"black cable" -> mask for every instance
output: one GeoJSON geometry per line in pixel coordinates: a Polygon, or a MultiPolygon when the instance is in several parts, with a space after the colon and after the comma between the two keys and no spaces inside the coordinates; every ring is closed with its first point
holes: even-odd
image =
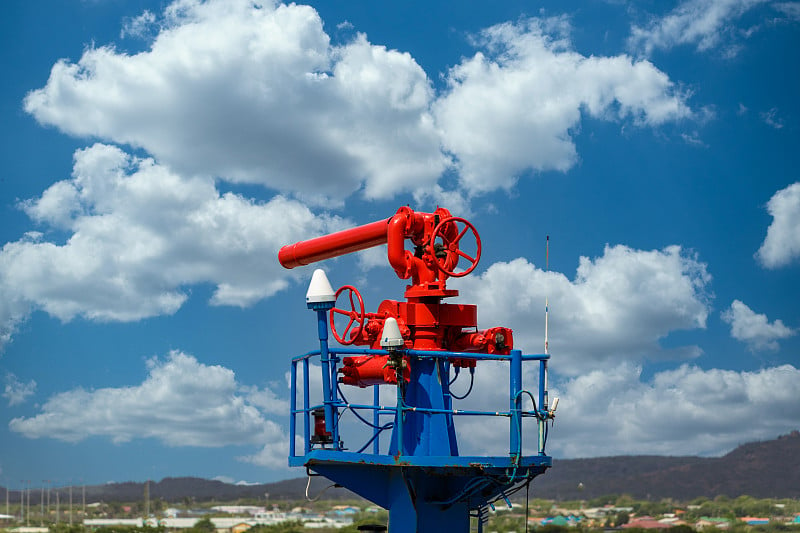
{"type": "Polygon", "coordinates": [[[450,391],[450,395],[454,398],[458,400],[462,400],[469,396],[473,388],[474,382],[474,366],[470,370],[470,383],[469,387],[467,391],[463,396],[459,396],[450,391]]]}
{"type": "Polygon", "coordinates": [[[382,426],[377,426],[372,423],[368,421],[359,414],[356,409],[350,406],[348,401],[342,392],[341,388],[337,384],[337,389],[340,396],[346,405],[346,409],[348,409],[363,423],[370,427],[374,429],[381,430],[382,426]]]}
{"type": "Polygon", "coordinates": [[[526,488],[526,495],[525,518],[525,532],[528,533],[529,530],[528,525],[529,503],[529,489],[532,479],[531,479],[525,484],[526,488]]]}
{"type": "Polygon", "coordinates": [[[455,367],[455,371],[453,379],[449,381],[448,386],[452,386],[454,384],[458,377],[460,372],[460,367],[456,366],[455,367]]]}
{"type": "Polygon", "coordinates": [[[360,453],[364,451],[380,434],[382,432],[387,429],[390,429],[394,427],[394,423],[389,423],[377,429],[379,430],[373,434],[373,436],[355,453],[360,453]]]}

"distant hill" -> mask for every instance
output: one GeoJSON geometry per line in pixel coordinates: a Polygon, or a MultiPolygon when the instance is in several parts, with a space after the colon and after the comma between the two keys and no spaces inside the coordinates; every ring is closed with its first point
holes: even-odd
{"type": "Polygon", "coordinates": [[[531,494],[536,497],[555,499],[588,499],[609,494],[628,494],[636,498],[653,500],[668,498],[685,501],[703,496],[708,497],[723,495],[734,497],[745,495],[761,498],[800,498],[800,431],[773,440],[743,444],[722,457],[706,458],[694,457],[642,456],[624,456],[584,459],[554,460],[554,466],[534,481],[531,487],[531,494]]]}
{"type": "MultiPolygon", "coordinates": [[[[148,486],[151,500],[161,499],[167,502],[184,502],[188,500],[195,502],[234,502],[238,500],[258,500],[265,504],[267,493],[270,500],[304,500],[308,478],[297,478],[274,483],[247,485],[231,484],[220,481],[191,477],[178,477],[176,478],[165,478],[158,482],[151,481],[148,486]]],[[[73,503],[83,500],[82,491],[85,490],[86,502],[132,502],[144,500],[145,482],[122,482],[73,488],[73,503]]],[[[324,493],[324,499],[359,499],[356,495],[345,489],[332,487],[324,493]]],[[[324,477],[314,476],[309,487],[309,496],[313,498],[332,483],[324,477]]],[[[30,494],[31,505],[40,503],[40,491],[34,489],[30,494]]],[[[12,490],[9,495],[11,503],[19,502],[20,492],[12,490]]],[[[5,499],[5,489],[0,489],[0,499],[5,499]]]]}
{"type": "MultiPolygon", "coordinates": [[[[800,498],[800,431],[773,440],[743,444],[724,456],[716,458],[653,456],[626,456],[580,459],[554,460],[554,466],[531,484],[531,497],[561,500],[589,499],[607,494],[629,494],[635,498],[656,500],[666,498],[687,501],[701,496],[710,497],[725,495],[733,498],[744,494],[759,498],[800,498]]],[[[269,493],[269,500],[301,500],[305,498],[307,478],[303,477],[268,484],[250,485],[236,485],[197,477],[165,478],[149,484],[150,499],[160,499],[170,502],[181,502],[188,499],[198,502],[218,501],[229,502],[245,499],[265,500],[265,495],[269,493]]],[[[85,486],[87,502],[130,502],[144,500],[144,485],[141,481],[85,486]]],[[[353,493],[341,488],[332,488],[324,492],[323,499],[358,499],[353,493]]],[[[314,497],[332,483],[323,477],[312,477],[309,496],[314,497]]],[[[40,492],[31,491],[31,505],[38,504],[40,492]]],[[[11,503],[19,501],[19,492],[12,490],[9,495],[11,503]]],[[[76,486],[73,501],[81,500],[81,489],[76,486]]],[[[5,489],[0,488],[0,499],[5,499],[5,489]]]]}

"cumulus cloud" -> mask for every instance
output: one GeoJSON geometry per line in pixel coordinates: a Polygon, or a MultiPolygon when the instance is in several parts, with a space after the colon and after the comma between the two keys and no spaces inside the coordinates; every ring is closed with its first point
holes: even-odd
{"type": "Polygon", "coordinates": [[[686,103],[687,95],[681,93],[667,75],[647,61],[635,61],[624,55],[613,57],[587,57],[573,51],[567,37],[568,24],[564,18],[551,19],[530,19],[516,23],[499,24],[483,31],[478,42],[485,48],[451,69],[447,75],[448,90],[434,104],[434,115],[443,132],[445,148],[456,156],[462,185],[473,193],[512,186],[522,171],[567,170],[575,164],[578,157],[573,139],[583,112],[593,117],[611,120],[629,118],[636,124],[653,126],[691,116],[692,112],[686,103]]]}
{"type": "Polygon", "coordinates": [[[730,43],[732,38],[741,35],[748,35],[747,31],[739,31],[734,24],[750,11],[760,5],[765,4],[769,0],[685,0],[668,14],[662,17],[654,17],[644,26],[633,26],[628,44],[631,49],[649,55],[656,49],[669,49],[679,45],[696,45],[698,51],[705,51],[720,46],[723,42],[728,44],[726,55],[734,55],[737,50],[736,45],[730,43]]]}
{"type": "Polygon", "coordinates": [[[782,321],[778,319],[770,323],[765,314],[758,314],[753,311],[745,304],[738,300],[734,300],[729,308],[722,313],[722,319],[731,325],[731,335],[736,339],[746,343],[750,351],[775,351],[779,350],[778,340],[787,338],[796,335],[797,331],[784,325],[782,321]]]}
{"type": "Polygon", "coordinates": [[[37,416],[13,418],[9,424],[10,429],[29,438],[48,437],[70,442],[77,442],[92,436],[109,438],[117,444],[139,438],[155,438],[170,446],[189,446],[214,447],[245,444],[277,446],[287,440],[279,424],[264,417],[264,410],[250,400],[255,392],[251,389],[243,390],[230,369],[200,363],[195,357],[173,350],[164,360],[154,358],[148,361],[148,376],[141,384],[119,388],[106,388],[88,391],[80,388],[54,395],[46,401],[37,416]]]}
{"type": "MultiPolygon", "coordinates": [[[[579,412],[600,410],[590,425],[596,429],[603,417],[602,411],[620,389],[633,388],[643,394],[649,385],[640,382],[640,366],[648,361],[683,360],[701,355],[700,347],[689,345],[665,348],[660,343],[674,331],[705,328],[710,306],[710,276],[705,265],[692,253],[673,245],[660,250],[643,251],[620,245],[606,247],[602,256],[595,258],[582,257],[573,281],[561,273],[543,270],[521,258],[492,265],[481,275],[454,281],[465,300],[479,304],[479,327],[508,326],[514,330],[514,345],[525,353],[543,352],[545,298],[549,300],[549,334],[551,385],[550,397],[560,396],[558,441],[575,440],[575,447],[568,449],[568,456],[602,454],[601,448],[591,448],[598,439],[566,437],[562,411],[579,412]],[[603,377],[603,388],[589,381],[603,377]]],[[[508,401],[505,388],[496,385],[508,382],[508,364],[481,363],[475,376],[473,392],[460,408],[502,410],[508,401]]],[[[465,448],[476,453],[507,453],[507,440],[496,436],[508,434],[508,421],[460,420],[458,426],[465,448]]],[[[525,363],[523,387],[534,391],[538,382],[538,364],[525,363]]],[[[459,395],[468,388],[468,378],[462,376],[453,386],[459,395]]],[[[620,444],[620,451],[635,445],[608,440],[605,444],[620,444]]],[[[535,439],[528,437],[527,446],[535,446],[535,439]]],[[[577,422],[576,427],[567,431],[581,431],[577,422]]],[[[617,419],[626,413],[613,413],[617,419]]],[[[697,444],[689,439],[687,447],[697,444]]]]}
{"type": "Polygon", "coordinates": [[[800,182],[797,182],[777,192],[767,203],[767,210],[773,218],[773,223],[768,227],[766,238],[756,254],[758,261],[766,268],[773,269],[789,265],[793,261],[800,257],[800,182]]]}
{"type": "Polygon", "coordinates": [[[100,144],[76,152],[73,178],[52,184],[40,197],[23,202],[22,207],[35,222],[68,235],[63,243],[46,240],[43,233],[30,234],[19,241],[7,243],[0,252],[0,316],[3,320],[3,339],[9,339],[13,329],[31,308],[43,310],[65,322],[77,316],[98,320],[126,321],[175,312],[188,297],[183,288],[190,284],[211,283],[216,287],[211,304],[246,306],[287,286],[289,274],[276,263],[277,250],[284,244],[338,227],[341,219],[314,215],[303,204],[278,196],[262,204],[231,193],[220,194],[212,179],[203,177],[183,178],[148,158],[134,158],[116,147],[100,144]]]}
{"type": "Polygon", "coordinates": [[[594,259],[581,257],[574,281],[555,271],[546,272],[521,258],[492,265],[482,275],[464,279],[457,285],[463,297],[478,304],[480,311],[480,327],[501,325],[513,327],[515,346],[527,353],[539,353],[543,344],[545,298],[549,298],[549,340],[554,359],[553,368],[566,375],[575,375],[616,362],[691,358],[700,354],[699,347],[691,346],[665,349],[659,343],[673,331],[705,328],[709,309],[711,277],[706,266],[693,254],[673,245],[662,250],[642,251],[619,245],[606,247],[602,256],[594,259]]]}
{"type": "Polygon", "coordinates": [[[5,384],[3,393],[3,397],[8,401],[8,405],[12,406],[20,404],[26,401],[28,397],[29,397],[35,393],[37,385],[35,381],[31,380],[26,383],[19,380],[16,375],[7,372],[5,379],[5,384]]]}
{"type": "MultiPolygon", "coordinates": [[[[622,361],[566,379],[551,374],[549,398],[559,397],[559,406],[547,446],[548,453],[561,457],[590,457],[627,454],[698,455],[721,455],[742,443],[795,430],[800,413],[795,384],[800,377],[800,370],[790,365],[741,372],[717,369],[708,370],[685,364],[676,369],[658,372],[649,379],[643,379],[641,366],[622,361]]],[[[500,455],[508,453],[509,424],[507,420],[484,420],[473,417],[459,417],[456,422],[462,453],[500,455]]],[[[480,363],[475,378],[483,381],[482,386],[464,403],[457,401],[455,407],[485,410],[506,410],[508,399],[498,392],[497,383],[508,383],[508,370],[480,363]],[[490,380],[483,379],[486,372],[491,376],[490,380]]],[[[537,436],[535,423],[531,420],[523,425],[524,446],[529,454],[536,450],[537,436]]],[[[526,376],[523,385],[535,391],[537,380],[534,372],[526,376]]],[[[455,390],[462,392],[467,384],[457,382],[455,390]]],[[[526,398],[525,410],[533,407],[526,398]]],[[[554,358],[552,369],[559,361],[554,358]]]]}
{"type": "Polygon", "coordinates": [[[62,60],[53,66],[47,85],[26,95],[24,107],[43,125],[52,125],[69,134],[143,148],[159,162],[182,174],[205,173],[236,182],[258,183],[309,202],[339,201],[359,191],[368,199],[389,198],[403,191],[431,199],[459,194],[441,189],[440,177],[457,162],[462,188],[473,194],[510,186],[525,170],[567,170],[578,160],[573,138],[583,114],[606,119],[631,118],[635,124],[654,126],[691,116],[686,95],[648,61],[633,61],[629,56],[585,57],[571,50],[566,19],[531,19],[494,26],[484,31],[476,44],[483,49],[446,73],[447,89],[437,97],[428,76],[409,54],[370,43],[362,33],[343,45],[332,46],[317,12],[309,6],[285,5],[256,7],[243,0],[233,2],[188,0],[169,5],[158,20],[149,12],[127,22],[124,31],[132,35],[157,24],[160,29],[148,50],[131,56],[110,46],[88,48],[77,62],[62,60]]]}
{"type": "MultiPolygon", "coordinates": [[[[449,162],[439,149],[439,137],[427,108],[434,94],[426,74],[410,55],[370,44],[362,34],[343,46],[332,46],[317,12],[312,7],[295,5],[257,6],[246,0],[185,1],[170,4],[158,22],[161,29],[148,50],[131,56],[110,46],[88,48],[76,64],[63,59],[54,65],[46,86],[28,93],[23,106],[42,124],[54,126],[71,135],[90,137],[143,148],[159,162],[182,174],[207,174],[238,182],[256,183],[310,200],[342,199],[362,188],[367,198],[384,198],[434,183],[449,162]]],[[[134,33],[157,22],[147,13],[127,23],[125,32],[134,33]]]]}
{"type": "Polygon", "coordinates": [[[593,371],[560,384],[554,393],[561,397],[557,421],[558,439],[552,439],[551,446],[559,455],[570,457],[587,457],[614,454],[719,455],[742,443],[782,433],[795,428],[800,415],[800,406],[795,391],[800,371],[790,364],[751,372],[740,372],[717,369],[706,370],[684,364],[677,369],[657,373],[651,380],[641,380],[641,368],[628,364],[621,364],[612,369],[593,371]]]}

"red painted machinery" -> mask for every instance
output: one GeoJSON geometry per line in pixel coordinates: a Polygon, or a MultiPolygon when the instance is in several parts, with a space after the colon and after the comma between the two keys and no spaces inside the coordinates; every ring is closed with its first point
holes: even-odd
{"type": "MultiPolygon", "coordinates": [[[[407,349],[495,354],[506,355],[513,347],[513,334],[509,328],[497,327],[484,330],[477,330],[477,309],[475,305],[442,303],[442,299],[459,295],[458,291],[446,288],[447,278],[464,276],[475,270],[481,254],[480,236],[472,224],[463,218],[452,216],[447,209],[438,208],[432,213],[416,212],[408,207],[401,207],[391,218],[286,246],[279,251],[279,261],[286,268],[292,268],[381,245],[387,244],[389,262],[400,279],[412,279],[404,294],[406,301],[384,300],[373,314],[365,312],[362,296],[355,287],[345,285],[336,292],[337,301],[343,293],[350,307],[331,309],[329,319],[333,336],[343,345],[353,344],[381,349],[381,334],[386,318],[396,318],[407,349]],[[346,322],[338,331],[335,321],[346,322]],[[406,249],[406,240],[410,241],[413,250],[406,249]]],[[[395,384],[397,372],[385,356],[344,357],[340,370],[342,383],[364,387],[381,383],[395,384]]],[[[457,367],[474,367],[475,359],[452,358],[449,363],[457,367]]],[[[404,377],[408,380],[408,358],[404,358],[404,377]]]]}

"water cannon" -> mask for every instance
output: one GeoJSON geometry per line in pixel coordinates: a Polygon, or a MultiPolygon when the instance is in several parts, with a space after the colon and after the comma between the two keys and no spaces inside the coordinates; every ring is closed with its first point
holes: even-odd
{"type": "Polygon", "coordinates": [[[400,207],[393,217],[338,232],[285,246],[280,249],[278,256],[280,264],[288,269],[305,265],[386,244],[389,262],[400,279],[412,279],[412,284],[408,286],[405,296],[409,298],[433,297],[440,298],[456,296],[459,292],[446,290],[446,279],[450,277],[462,277],[472,272],[479,262],[482,249],[480,237],[473,225],[465,219],[452,216],[447,209],[438,208],[432,213],[416,212],[409,207],[400,207]],[[474,245],[472,255],[461,248],[468,233],[473,237],[474,245]],[[462,259],[468,263],[467,268],[456,270],[462,259]],[[413,252],[405,248],[406,239],[414,245],[413,252]]]}
{"type": "MultiPolygon", "coordinates": [[[[508,327],[495,327],[484,330],[477,330],[477,309],[475,305],[442,303],[443,299],[459,295],[457,290],[446,288],[447,280],[452,277],[463,277],[474,271],[481,257],[482,247],[480,236],[472,223],[440,207],[432,213],[417,212],[405,205],[389,218],[282,247],[278,255],[281,265],[290,269],[386,244],[388,261],[399,278],[411,280],[404,293],[405,301],[383,300],[375,313],[366,312],[361,294],[355,286],[344,285],[335,292],[334,301],[345,301],[343,308],[335,305],[329,311],[331,333],[340,344],[382,348],[382,334],[387,319],[394,319],[406,349],[435,350],[475,353],[508,354],[513,347],[513,331],[508,327]]],[[[342,383],[363,387],[381,383],[396,384],[396,372],[386,370],[384,359],[367,356],[345,358],[344,365],[340,370],[342,383]]],[[[453,358],[450,362],[457,367],[475,367],[475,359],[453,358]]]]}
{"type": "Polygon", "coordinates": [[[277,257],[284,268],[296,268],[385,244],[389,264],[400,279],[409,280],[402,300],[383,300],[374,312],[367,312],[361,293],[351,284],[334,290],[322,268],[314,271],[306,296],[306,305],[316,313],[319,348],[293,358],[290,373],[289,464],[326,478],[389,510],[389,533],[437,533],[444,531],[467,533],[473,520],[481,533],[494,502],[507,498],[552,466],[552,458],[546,454],[547,424],[554,416],[558,398],[547,408],[547,353],[526,355],[514,347],[513,330],[501,326],[478,330],[476,305],[446,303],[459,292],[447,287],[447,280],[474,272],[481,255],[481,239],[473,224],[441,207],[429,214],[402,207],[389,218],[282,247],[277,257]],[[459,449],[456,418],[493,420],[491,434],[501,444],[505,425],[508,447],[499,455],[463,455],[459,449]],[[509,379],[491,383],[495,393],[501,392],[504,381],[508,388],[499,405],[462,404],[474,389],[477,360],[507,366],[509,379]],[[522,383],[533,374],[522,369],[530,362],[539,366],[538,397],[522,383]],[[523,442],[529,437],[524,422],[537,424],[535,453],[527,453],[523,442]],[[345,385],[372,389],[372,403],[365,403],[365,393],[352,394],[361,399],[351,402],[345,385]],[[321,383],[322,401],[312,402],[311,383],[321,383]],[[352,447],[352,423],[360,426],[355,438],[367,441],[352,447]],[[394,385],[394,404],[380,389],[394,385]],[[524,409],[524,397],[530,397],[534,409],[524,409]],[[329,332],[341,346],[329,346],[329,332]],[[313,371],[319,371],[321,380],[311,380],[313,371]],[[469,385],[458,378],[469,374],[469,385]],[[380,442],[385,430],[392,436],[380,442]]]}

